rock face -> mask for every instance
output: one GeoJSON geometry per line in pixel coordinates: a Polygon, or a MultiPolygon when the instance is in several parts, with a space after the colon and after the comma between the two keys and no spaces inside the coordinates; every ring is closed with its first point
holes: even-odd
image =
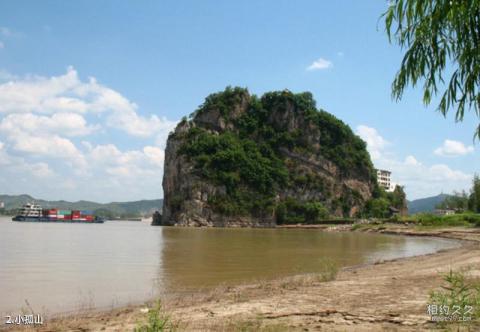
{"type": "Polygon", "coordinates": [[[352,132],[349,127],[329,113],[317,109],[310,93],[294,94],[288,91],[267,93],[260,98],[250,95],[246,89],[228,88],[223,92],[210,95],[199,109],[191,115],[191,120],[184,119],[169,136],[165,153],[164,176],[163,180],[164,200],[162,219],[163,225],[238,227],[248,226],[267,227],[280,223],[314,222],[327,217],[353,217],[360,212],[376,187],[375,173],[364,142],[352,132]]]}
{"type": "Polygon", "coordinates": [[[159,211],[155,211],[152,216],[152,220],[151,225],[154,226],[161,226],[162,224],[162,216],[159,211]]]}

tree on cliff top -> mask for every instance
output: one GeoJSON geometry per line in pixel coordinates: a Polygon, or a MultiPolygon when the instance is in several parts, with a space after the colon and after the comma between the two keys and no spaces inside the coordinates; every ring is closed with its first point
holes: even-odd
{"type": "MultiPolygon", "coordinates": [[[[431,98],[440,92],[439,84],[446,84],[437,109],[445,116],[451,107],[456,109],[456,121],[463,121],[465,109],[473,109],[477,116],[480,116],[480,0],[392,0],[388,9],[384,14],[386,29],[390,41],[394,41],[402,47],[407,49],[398,72],[392,85],[392,95],[397,100],[401,99],[404,89],[409,85],[416,86],[419,80],[423,80],[423,101],[425,105],[430,104],[431,98]],[[447,63],[451,63],[453,70],[448,83],[444,79],[447,63]]],[[[475,137],[480,139],[480,124],[475,131],[475,137]]]]}

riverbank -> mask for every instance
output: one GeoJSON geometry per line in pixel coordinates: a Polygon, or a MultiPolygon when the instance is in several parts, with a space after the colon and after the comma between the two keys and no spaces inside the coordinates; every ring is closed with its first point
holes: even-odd
{"type": "MultiPolygon", "coordinates": [[[[179,330],[223,331],[228,330],[254,331],[258,330],[277,331],[288,330],[311,331],[323,329],[343,331],[347,330],[364,331],[398,330],[415,331],[435,328],[426,311],[430,291],[439,288],[443,283],[440,273],[470,268],[469,274],[480,278],[480,228],[462,228],[421,229],[395,224],[389,225],[371,225],[359,227],[356,231],[360,231],[417,236],[435,236],[462,240],[461,247],[428,255],[400,259],[364,266],[345,268],[339,271],[334,281],[323,282],[317,275],[304,275],[233,287],[219,287],[214,290],[189,294],[182,294],[162,299],[162,311],[179,330]]],[[[120,331],[131,330],[146,317],[145,305],[126,307],[103,312],[89,312],[46,320],[46,324],[39,331],[75,330],[90,331],[120,331]]],[[[351,226],[321,226],[326,231],[351,231],[351,226]]]]}

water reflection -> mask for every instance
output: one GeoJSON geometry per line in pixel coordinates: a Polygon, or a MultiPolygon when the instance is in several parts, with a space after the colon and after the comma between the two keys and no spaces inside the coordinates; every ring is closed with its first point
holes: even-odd
{"type": "Polygon", "coordinates": [[[162,266],[158,273],[164,276],[163,290],[172,289],[191,289],[263,279],[302,273],[319,272],[324,268],[325,258],[334,262],[339,266],[346,266],[372,262],[376,260],[428,253],[454,244],[454,242],[447,240],[437,242],[431,239],[403,237],[361,233],[328,233],[315,230],[289,229],[208,229],[174,228],[164,228],[162,235],[164,242],[161,257],[162,266]]]}

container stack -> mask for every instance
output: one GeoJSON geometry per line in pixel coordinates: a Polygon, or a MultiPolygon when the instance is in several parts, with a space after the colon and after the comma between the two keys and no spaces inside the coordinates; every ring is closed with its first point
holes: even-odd
{"type": "Polygon", "coordinates": [[[87,210],[83,210],[81,211],[80,212],[80,220],[89,221],[93,221],[94,217],[93,216],[93,211],[87,210]]]}
{"type": "Polygon", "coordinates": [[[49,209],[48,212],[48,218],[52,220],[57,220],[58,218],[57,219],[57,214],[58,210],[56,209],[49,209]]]}
{"type": "Polygon", "coordinates": [[[57,215],[57,219],[63,221],[71,220],[72,218],[72,211],[70,210],[58,210],[57,215]]]}
{"type": "Polygon", "coordinates": [[[75,221],[81,220],[80,219],[80,211],[76,210],[73,210],[71,216],[72,216],[72,220],[75,221]]]}

